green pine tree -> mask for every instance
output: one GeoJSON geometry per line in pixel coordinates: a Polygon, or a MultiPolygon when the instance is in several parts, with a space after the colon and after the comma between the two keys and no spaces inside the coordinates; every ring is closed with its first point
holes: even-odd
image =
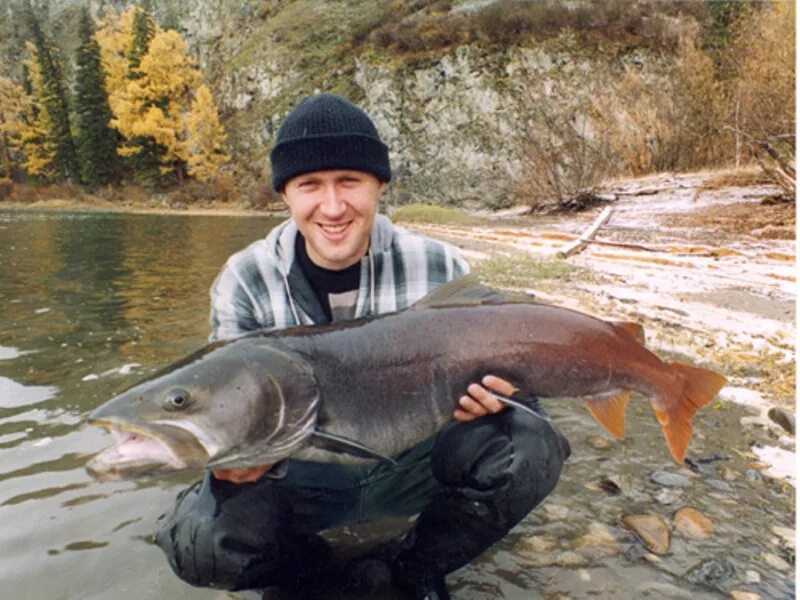
{"type": "Polygon", "coordinates": [[[137,79],[141,77],[142,73],[138,70],[143,56],[147,53],[151,41],[155,33],[156,27],[155,22],[151,15],[147,9],[139,7],[136,11],[134,18],[132,29],[133,40],[128,54],[129,74],[130,79],[137,79]]]}
{"type": "Polygon", "coordinates": [[[100,48],[95,38],[94,23],[87,7],[82,10],[79,26],[79,37],[81,42],[76,55],[75,109],[78,119],[78,133],[76,139],[77,151],[80,164],[81,181],[91,189],[113,182],[117,174],[117,150],[118,140],[116,131],[109,126],[112,115],[104,85],[105,76],[101,62],[100,48]]]}
{"type": "Polygon", "coordinates": [[[70,127],[69,112],[63,73],[56,48],[46,38],[30,4],[26,3],[24,11],[28,28],[36,48],[37,59],[42,76],[43,84],[41,103],[49,117],[50,129],[48,136],[55,149],[53,165],[60,179],[76,182],[79,178],[79,165],[70,127]]]}

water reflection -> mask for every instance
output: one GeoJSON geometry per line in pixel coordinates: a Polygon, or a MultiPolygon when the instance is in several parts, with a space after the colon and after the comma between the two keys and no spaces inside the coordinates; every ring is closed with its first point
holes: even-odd
{"type": "Polygon", "coordinates": [[[219,593],[194,590],[174,578],[157,550],[147,542],[156,515],[170,504],[186,477],[147,482],[95,483],[82,470],[86,459],[109,443],[103,432],[83,427],[84,416],[116,391],[204,344],[208,333],[208,288],[228,255],[267,233],[276,221],[261,217],[245,218],[0,212],[0,483],[0,582],[4,598],[108,598],[111,589],[115,598],[220,598],[219,593]],[[147,573],[146,590],[140,584],[147,573]]]}

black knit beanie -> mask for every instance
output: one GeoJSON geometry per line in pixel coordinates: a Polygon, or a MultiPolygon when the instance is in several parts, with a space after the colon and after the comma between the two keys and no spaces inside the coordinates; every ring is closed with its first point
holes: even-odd
{"type": "Polygon", "coordinates": [[[361,109],[342,97],[328,94],[316,94],[306,98],[288,115],[278,132],[275,145],[270,154],[273,188],[279,192],[291,178],[304,173],[321,170],[340,169],[351,169],[372,173],[383,183],[392,179],[387,147],[381,139],[372,121],[361,109]]]}

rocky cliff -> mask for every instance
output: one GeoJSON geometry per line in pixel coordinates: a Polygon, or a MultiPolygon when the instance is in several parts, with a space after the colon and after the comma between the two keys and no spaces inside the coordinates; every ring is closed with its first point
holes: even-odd
{"type": "MultiPolygon", "coordinates": [[[[499,207],[514,203],[519,186],[526,178],[524,157],[531,110],[541,110],[545,122],[584,123],[583,136],[593,137],[591,99],[618,94],[618,79],[632,70],[644,73],[651,85],[670,95],[671,56],[662,50],[600,36],[589,41],[566,26],[547,36],[521,33],[504,41],[473,29],[471,35],[458,37],[445,28],[474,27],[466,17],[499,2],[399,2],[360,0],[299,0],[287,1],[171,0],[155,3],[153,10],[160,23],[177,28],[187,38],[213,90],[231,142],[237,177],[254,181],[268,180],[268,151],[283,116],[303,96],[318,90],[344,94],[367,109],[390,147],[395,179],[388,197],[391,204],[413,201],[499,207]],[[434,44],[429,38],[393,39],[392,35],[429,35],[432,27],[439,28],[434,44]]],[[[71,55],[70,23],[81,3],[76,0],[51,0],[48,21],[67,57],[71,55]]],[[[6,14],[6,28],[13,22],[14,4],[0,1],[0,14],[6,14]]],[[[685,15],[661,19],[676,30],[686,27],[685,15]]],[[[103,2],[120,11],[133,2],[103,2]]],[[[100,3],[92,2],[92,11],[100,11],[100,3]]],[[[620,98],[621,107],[631,99],[620,98]]],[[[538,134],[549,135],[546,126],[538,134]]]]}

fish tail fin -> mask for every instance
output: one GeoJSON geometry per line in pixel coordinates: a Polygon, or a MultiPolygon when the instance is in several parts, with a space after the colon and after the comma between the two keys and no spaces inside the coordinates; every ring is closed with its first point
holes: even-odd
{"type": "Polygon", "coordinates": [[[661,402],[650,401],[660,423],[671,454],[677,463],[682,463],[692,434],[691,418],[699,409],[710,402],[727,382],[726,378],[716,372],[676,362],[669,364],[678,375],[679,383],[664,400],[663,407],[661,402]]]}
{"type": "Polygon", "coordinates": [[[630,394],[630,390],[624,389],[617,389],[606,392],[583,397],[583,400],[588,410],[597,421],[601,425],[611,434],[618,439],[622,439],[624,435],[625,419],[625,412],[630,394]]]}

